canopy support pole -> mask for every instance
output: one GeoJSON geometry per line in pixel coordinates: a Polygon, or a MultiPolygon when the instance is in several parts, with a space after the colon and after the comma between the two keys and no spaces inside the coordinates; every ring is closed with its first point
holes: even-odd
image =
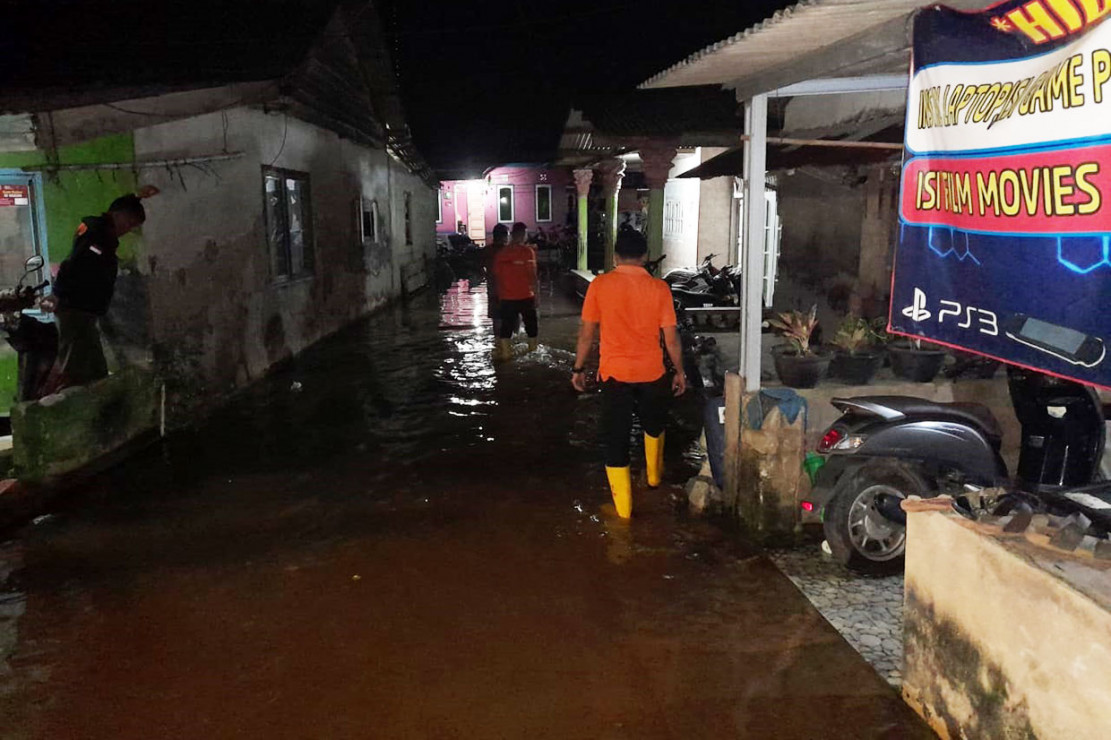
{"type": "Polygon", "coordinates": [[[760,390],[761,376],[763,300],[765,259],[764,254],[766,223],[765,182],[766,178],[767,118],[767,95],[760,94],[746,101],[744,111],[744,169],[742,267],[743,286],[741,297],[739,374],[745,381],[745,391],[754,392],[760,390]]]}

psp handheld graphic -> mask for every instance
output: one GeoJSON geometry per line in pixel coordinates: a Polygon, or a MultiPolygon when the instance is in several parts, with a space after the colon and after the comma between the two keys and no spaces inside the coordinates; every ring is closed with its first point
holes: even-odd
{"type": "Polygon", "coordinates": [[[1007,337],[1017,342],[1054,356],[1071,364],[1089,368],[1099,365],[1106,356],[1106,347],[1102,339],[1062,326],[1044,321],[1021,314],[1014,314],[1003,321],[1002,329],[1007,337]]]}

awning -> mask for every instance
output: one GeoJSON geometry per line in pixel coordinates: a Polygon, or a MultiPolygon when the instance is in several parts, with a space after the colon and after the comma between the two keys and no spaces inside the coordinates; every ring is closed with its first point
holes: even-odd
{"type": "MultiPolygon", "coordinates": [[[[904,72],[909,68],[909,19],[914,10],[926,4],[923,0],[804,0],[739,33],[704,49],[643,82],[640,88],[659,88],[714,84],[735,86],[740,100],[802,81],[818,78],[904,72]]],[[[945,4],[956,9],[980,9],[986,0],[950,0],[945,4]]]]}

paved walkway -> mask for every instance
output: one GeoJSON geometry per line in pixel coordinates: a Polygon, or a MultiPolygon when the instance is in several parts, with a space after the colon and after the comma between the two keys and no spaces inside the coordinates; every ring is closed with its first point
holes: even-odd
{"type": "Polygon", "coordinates": [[[899,575],[879,578],[855,574],[822,554],[819,546],[811,545],[790,550],[778,550],[769,554],[771,559],[823,616],[876,671],[897,689],[902,683],[903,576],[899,575]]]}

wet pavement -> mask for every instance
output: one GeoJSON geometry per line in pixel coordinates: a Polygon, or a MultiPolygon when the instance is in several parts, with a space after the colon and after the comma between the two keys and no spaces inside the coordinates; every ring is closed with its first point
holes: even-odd
{"type": "Polygon", "coordinates": [[[895,687],[902,686],[904,575],[876,577],[853,572],[823,553],[818,545],[810,544],[792,549],[770,551],[769,557],[826,619],[864,658],[879,674],[895,687]]]}
{"type": "Polygon", "coordinates": [[[669,488],[638,492],[631,524],[614,519],[596,445],[597,395],[575,396],[568,383],[576,309],[553,292],[542,300],[542,351],[494,368],[482,286],[457,283],[445,296],[420,296],[407,307],[388,310],[321,344],[193,432],[179,434],[76,491],[52,515],[11,535],[0,547],[0,738],[913,738],[933,735],[765,556],[711,523],[687,519],[675,504],[690,469],[684,456],[697,434],[697,409],[679,407],[668,441],[669,488]]]}

